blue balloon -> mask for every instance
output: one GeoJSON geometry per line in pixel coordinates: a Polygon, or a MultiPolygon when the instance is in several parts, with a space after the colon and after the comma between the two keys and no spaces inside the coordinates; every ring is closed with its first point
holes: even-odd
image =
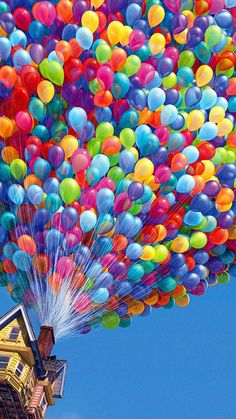
{"type": "Polygon", "coordinates": [[[167,104],[161,112],[161,123],[164,125],[169,125],[175,122],[178,116],[178,112],[177,108],[173,105],[171,104],[167,104]]]}
{"type": "Polygon", "coordinates": [[[18,250],[14,253],[13,258],[13,262],[17,269],[27,272],[31,270],[31,256],[21,250],[18,250]]]}
{"type": "Polygon", "coordinates": [[[195,181],[193,177],[187,174],[186,174],[182,176],[178,180],[176,188],[177,192],[181,193],[185,193],[189,192],[193,189],[195,185],[195,181]]]}
{"type": "Polygon", "coordinates": [[[135,3],[132,3],[127,7],[126,12],[126,20],[128,25],[132,27],[137,20],[141,18],[142,14],[142,10],[141,6],[135,3]]]}
{"type": "Polygon", "coordinates": [[[107,288],[99,288],[99,289],[91,293],[91,299],[93,302],[101,304],[106,302],[108,300],[109,296],[109,290],[108,292],[107,288]]]}
{"type": "Polygon", "coordinates": [[[198,160],[199,156],[199,152],[197,148],[194,146],[187,146],[182,150],[182,154],[183,154],[187,157],[188,161],[188,164],[191,164],[198,160]]]}
{"type": "Polygon", "coordinates": [[[119,165],[125,174],[131,173],[134,171],[134,167],[136,162],[135,156],[133,152],[129,150],[126,149],[122,151],[119,156],[119,165]]]}
{"type": "Polygon", "coordinates": [[[112,230],[114,223],[113,217],[109,214],[100,214],[97,221],[96,230],[97,234],[104,234],[112,230]]]}
{"type": "Polygon", "coordinates": [[[113,206],[114,204],[114,195],[112,191],[110,189],[106,188],[102,188],[97,192],[96,199],[96,203],[99,213],[108,213],[113,206]]]}
{"type": "Polygon", "coordinates": [[[53,193],[57,194],[59,191],[59,184],[60,184],[57,178],[53,177],[50,177],[46,179],[43,186],[44,190],[47,194],[53,193]]]}
{"type": "Polygon", "coordinates": [[[128,77],[123,73],[116,73],[114,76],[113,85],[112,83],[111,90],[113,95],[115,99],[119,99],[125,97],[128,92],[130,88],[130,82],[128,77]]]}
{"type": "Polygon", "coordinates": [[[3,253],[6,258],[12,259],[14,254],[18,249],[19,251],[19,248],[17,244],[13,242],[9,242],[5,244],[3,248],[3,253]]]}
{"type": "Polygon", "coordinates": [[[1,36],[0,39],[0,56],[3,60],[7,60],[10,55],[11,51],[11,44],[8,38],[1,36]]]}
{"type": "Polygon", "coordinates": [[[61,214],[61,219],[63,227],[67,230],[71,230],[77,223],[79,218],[77,210],[74,208],[69,206],[65,208],[64,208],[61,214]]]}
{"type": "Polygon", "coordinates": [[[83,232],[85,233],[90,231],[95,227],[97,220],[96,214],[94,212],[87,210],[80,215],[80,225],[83,232]]]}
{"type": "Polygon", "coordinates": [[[132,243],[128,245],[126,249],[126,255],[129,259],[134,260],[140,258],[143,252],[142,246],[140,244],[136,243],[132,243]]]}
{"type": "Polygon", "coordinates": [[[164,104],[166,97],[164,90],[160,89],[162,88],[155,87],[149,92],[148,97],[148,106],[149,110],[153,111],[158,109],[159,108],[164,104]]]}
{"type": "Polygon", "coordinates": [[[102,154],[97,154],[92,160],[92,167],[97,169],[99,172],[100,177],[101,177],[105,176],[108,171],[110,167],[110,162],[107,156],[106,156],[102,154]]]}
{"type": "Polygon", "coordinates": [[[88,28],[84,27],[80,27],[76,32],[76,39],[79,44],[83,49],[88,50],[91,46],[93,42],[93,35],[91,31],[88,28]]]}
{"type": "Polygon", "coordinates": [[[36,206],[40,204],[43,198],[44,194],[43,190],[42,189],[39,185],[33,185],[35,184],[31,185],[30,185],[27,190],[27,197],[32,204],[36,206]]]}
{"type": "Polygon", "coordinates": [[[198,104],[200,101],[202,97],[202,92],[200,88],[196,86],[190,86],[187,90],[185,94],[185,102],[188,107],[192,107],[198,104]]]}
{"type": "Polygon", "coordinates": [[[192,226],[196,226],[202,222],[203,217],[201,212],[199,211],[193,211],[191,210],[187,212],[184,217],[184,221],[185,225],[192,226]]]}
{"type": "Polygon", "coordinates": [[[95,256],[96,257],[100,257],[112,251],[112,239],[107,237],[98,237],[95,241],[94,245],[93,246],[93,253],[95,256]]]}
{"type": "Polygon", "coordinates": [[[61,232],[55,229],[48,231],[46,235],[46,240],[45,240],[47,251],[49,254],[58,250],[61,245],[63,241],[64,236],[63,235],[61,232]]]}
{"type": "Polygon", "coordinates": [[[209,109],[215,106],[217,99],[217,94],[214,90],[209,87],[202,92],[202,96],[200,102],[200,107],[203,109],[209,109]]]}
{"type": "Polygon", "coordinates": [[[31,63],[31,57],[29,53],[26,50],[20,49],[14,53],[12,60],[13,60],[13,63],[17,70],[19,71],[22,67],[31,63]]]}
{"type": "Polygon", "coordinates": [[[212,122],[205,122],[200,129],[199,136],[200,139],[203,140],[211,140],[217,136],[218,130],[217,125],[212,122]]]}
{"type": "Polygon", "coordinates": [[[87,115],[85,110],[79,107],[74,107],[69,110],[68,119],[71,127],[78,133],[80,133],[85,126],[85,125],[87,121],[87,115]]]}
{"type": "Polygon", "coordinates": [[[21,205],[24,200],[25,196],[25,191],[21,185],[16,184],[12,184],[8,189],[8,196],[13,203],[17,205],[21,205]]]}

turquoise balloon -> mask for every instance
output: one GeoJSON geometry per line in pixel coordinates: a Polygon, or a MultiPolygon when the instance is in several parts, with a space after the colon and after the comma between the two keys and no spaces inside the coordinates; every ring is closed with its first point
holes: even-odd
{"type": "Polygon", "coordinates": [[[217,125],[212,122],[207,122],[202,125],[202,126],[199,133],[199,138],[202,140],[211,140],[217,136],[218,130],[217,125]]]}
{"type": "Polygon", "coordinates": [[[85,27],[81,27],[77,30],[76,35],[76,39],[79,44],[82,48],[86,50],[90,48],[93,42],[93,35],[91,31],[87,28],[85,27]]]}
{"type": "Polygon", "coordinates": [[[29,106],[29,110],[30,112],[33,117],[34,118],[40,122],[44,122],[43,121],[46,115],[46,107],[43,102],[39,99],[35,97],[33,97],[30,102],[29,106]]]}
{"type": "Polygon", "coordinates": [[[177,183],[177,184],[176,188],[177,192],[181,193],[185,193],[189,192],[193,189],[195,185],[195,181],[193,177],[187,174],[181,176],[177,183]]]}
{"type": "Polygon", "coordinates": [[[173,105],[169,104],[164,107],[164,108],[161,112],[161,123],[164,125],[169,125],[175,122],[178,116],[178,112],[177,108],[173,105]]]}
{"type": "Polygon", "coordinates": [[[207,88],[202,92],[202,96],[200,102],[200,108],[206,110],[211,108],[215,106],[217,100],[217,96],[216,92],[212,89],[211,88],[207,88]]]}
{"type": "Polygon", "coordinates": [[[89,210],[85,211],[80,215],[80,226],[83,232],[85,233],[91,231],[95,226],[97,222],[97,218],[95,213],[89,210]]]}
{"type": "Polygon", "coordinates": [[[152,89],[148,95],[148,106],[149,110],[153,111],[158,109],[158,108],[164,104],[166,97],[164,90],[158,87],[156,87],[152,89]]]}
{"type": "Polygon", "coordinates": [[[22,186],[21,185],[13,184],[8,188],[8,196],[13,203],[17,205],[21,205],[24,200],[25,194],[25,192],[22,186]]]}

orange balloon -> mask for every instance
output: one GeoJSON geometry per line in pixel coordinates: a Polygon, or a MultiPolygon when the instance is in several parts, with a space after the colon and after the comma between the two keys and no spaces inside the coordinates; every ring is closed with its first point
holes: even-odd
{"type": "Polygon", "coordinates": [[[181,284],[177,284],[177,285],[174,291],[172,292],[171,293],[172,297],[177,298],[182,297],[186,294],[186,290],[184,286],[181,284]]]}
{"type": "Polygon", "coordinates": [[[72,38],[69,42],[71,49],[71,57],[76,58],[78,58],[82,52],[83,50],[82,48],[78,43],[76,39],[77,38],[72,38]]]}
{"type": "Polygon", "coordinates": [[[85,283],[86,282],[86,278],[83,272],[76,268],[74,271],[72,281],[72,287],[76,289],[78,289],[82,287],[85,283]]]}
{"type": "Polygon", "coordinates": [[[122,68],[123,68],[126,62],[127,58],[127,54],[125,50],[121,48],[116,48],[112,50],[111,58],[110,59],[110,64],[113,71],[118,71],[122,68]]]}
{"type": "Polygon", "coordinates": [[[24,188],[27,189],[30,185],[35,184],[39,185],[40,187],[42,184],[40,180],[39,180],[35,174],[30,174],[27,176],[26,177],[24,181],[24,188]]]}
{"type": "Polygon", "coordinates": [[[48,272],[50,268],[50,260],[48,256],[43,254],[36,254],[33,258],[33,265],[36,272],[43,275],[47,273],[49,273],[48,272]]]}
{"type": "Polygon", "coordinates": [[[54,293],[58,293],[60,290],[62,284],[63,278],[57,273],[55,272],[49,276],[48,281],[49,284],[54,293]]]}
{"type": "Polygon", "coordinates": [[[73,4],[71,1],[67,0],[60,0],[57,5],[56,7],[58,15],[59,15],[64,22],[68,23],[72,20],[73,16],[73,12],[72,7],[73,9],[73,4]]]}
{"type": "Polygon", "coordinates": [[[3,149],[1,153],[3,161],[9,164],[15,159],[19,158],[19,156],[18,152],[14,147],[10,146],[7,146],[4,148],[3,149]]]}
{"type": "Polygon", "coordinates": [[[6,87],[10,89],[15,85],[16,81],[17,73],[15,67],[8,66],[4,66],[0,68],[0,80],[6,87]]]}
{"type": "Polygon", "coordinates": [[[201,175],[195,175],[194,177],[193,175],[195,182],[195,186],[193,190],[190,192],[194,195],[199,193],[202,192],[203,189],[205,185],[205,182],[201,175]]]}
{"type": "Polygon", "coordinates": [[[0,136],[4,138],[5,139],[11,136],[13,132],[14,128],[13,122],[8,118],[4,116],[3,116],[1,117],[0,118],[0,136]]]}
{"type": "Polygon", "coordinates": [[[122,145],[120,140],[119,138],[115,136],[112,136],[105,139],[102,145],[102,152],[107,155],[112,155],[118,153],[121,149],[122,145]]]}
{"type": "Polygon", "coordinates": [[[94,99],[94,105],[102,108],[110,106],[113,100],[113,97],[110,91],[108,90],[106,91],[100,90],[95,94],[94,99]]]}
{"type": "Polygon", "coordinates": [[[71,47],[69,43],[69,42],[61,40],[56,45],[55,50],[58,57],[62,62],[65,62],[70,58],[71,54],[71,47]]]}
{"type": "Polygon", "coordinates": [[[166,294],[159,294],[158,303],[159,304],[157,305],[164,306],[169,303],[170,299],[170,295],[166,294]]]}
{"type": "Polygon", "coordinates": [[[148,296],[144,298],[144,302],[149,305],[153,305],[157,303],[158,301],[159,295],[158,297],[158,292],[155,290],[153,290],[148,296]]]}
{"type": "Polygon", "coordinates": [[[145,307],[144,303],[141,301],[137,300],[133,300],[133,302],[129,304],[128,309],[128,314],[133,315],[138,315],[142,313],[144,311],[145,307]]]}
{"type": "Polygon", "coordinates": [[[234,200],[234,193],[232,189],[228,188],[222,188],[217,195],[216,199],[216,203],[223,206],[231,204],[234,200]]]}
{"type": "Polygon", "coordinates": [[[18,241],[18,245],[20,248],[22,250],[27,253],[31,255],[34,255],[36,252],[36,245],[34,240],[31,236],[27,235],[23,235],[19,237],[18,241]]]}
{"type": "Polygon", "coordinates": [[[182,170],[186,167],[188,163],[188,159],[187,158],[184,154],[180,153],[178,153],[174,155],[171,162],[171,168],[172,172],[178,172],[182,170]]]}
{"type": "Polygon", "coordinates": [[[190,298],[188,294],[186,294],[183,296],[175,299],[176,304],[180,307],[184,307],[188,305],[190,301],[190,298]]]}

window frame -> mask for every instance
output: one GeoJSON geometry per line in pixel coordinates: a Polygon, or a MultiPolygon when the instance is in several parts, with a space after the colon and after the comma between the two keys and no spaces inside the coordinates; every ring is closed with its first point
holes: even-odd
{"type": "Polygon", "coordinates": [[[21,333],[20,327],[13,326],[11,329],[11,331],[9,333],[8,339],[12,341],[17,341],[18,337],[19,339],[20,331],[21,333]],[[15,329],[19,330],[18,331],[18,334],[15,334],[17,333],[12,331],[15,329]]]}
{"type": "Polygon", "coordinates": [[[25,366],[21,361],[19,361],[16,368],[15,373],[19,379],[20,377],[21,379],[25,366]],[[20,364],[22,366],[22,370],[19,369],[20,364]]]}
{"type": "Polygon", "coordinates": [[[0,367],[0,371],[6,369],[7,369],[8,366],[10,362],[11,358],[11,356],[9,355],[0,355],[0,367]],[[1,358],[9,359],[8,360],[8,362],[3,360],[1,360],[1,358]],[[5,366],[1,367],[1,364],[5,364],[3,363],[7,364],[5,366]]]}

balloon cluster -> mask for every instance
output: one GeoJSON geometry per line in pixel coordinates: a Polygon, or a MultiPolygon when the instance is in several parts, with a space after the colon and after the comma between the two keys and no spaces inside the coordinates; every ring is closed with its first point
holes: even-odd
{"type": "Polygon", "coordinates": [[[236,4],[234,0],[56,0],[35,2],[28,0],[0,0],[0,201],[0,244],[2,248],[0,284],[6,286],[13,301],[22,301],[40,311],[42,317],[53,309],[49,303],[63,297],[70,305],[70,314],[76,329],[85,334],[100,323],[109,328],[129,326],[133,314],[146,315],[152,308],[186,306],[191,295],[202,295],[210,284],[225,283],[235,275],[236,223],[235,183],[236,175],[236,135],[235,126],[236,104],[236,33],[236,4]]]}

